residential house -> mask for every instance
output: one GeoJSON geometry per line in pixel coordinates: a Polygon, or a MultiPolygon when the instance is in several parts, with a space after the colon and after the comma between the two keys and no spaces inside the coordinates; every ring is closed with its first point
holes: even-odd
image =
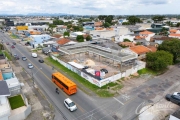
{"type": "Polygon", "coordinates": [[[58,39],[63,36],[59,34],[56,34],[51,37],[58,38],[58,39]]]}
{"type": "Polygon", "coordinates": [[[156,42],[154,43],[161,45],[159,44],[163,44],[161,43],[167,40],[171,40],[172,38],[171,37],[161,36],[155,35],[157,36],[152,37],[152,40],[150,41],[156,42]]]}
{"type": "Polygon", "coordinates": [[[144,37],[147,41],[150,41],[151,37],[152,37],[156,34],[155,33],[147,31],[147,30],[144,31],[139,33],[140,37],[144,37]]]}
{"type": "Polygon", "coordinates": [[[94,25],[94,27],[100,27],[104,24],[101,22],[95,22],[94,25]]]}
{"type": "Polygon", "coordinates": [[[56,28],[56,32],[62,33],[62,34],[67,31],[67,26],[62,25],[58,25],[56,28]]]}
{"type": "Polygon", "coordinates": [[[66,38],[62,38],[56,41],[59,46],[68,45],[72,44],[76,44],[77,42],[72,41],[66,38]]]}
{"type": "Polygon", "coordinates": [[[180,29],[171,29],[169,30],[170,34],[180,34],[180,29]]]}
{"type": "Polygon", "coordinates": [[[151,49],[148,48],[142,45],[137,45],[139,46],[130,47],[130,50],[137,54],[138,56],[139,61],[140,60],[144,60],[146,57],[146,53],[151,52],[151,49]]]}
{"type": "Polygon", "coordinates": [[[80,32],[72,32],[71,34],[70,32],[70,37],[76,38],[78,35],[84,35],[86,33],[80,32]]]}
{"type": "Polygon", "coordinates": [[[9,120],[9,116],[11,115],[11,110],[9,102],[7,98],[9,95],[10,97],[10,92],[7,84],[6,81],[0,81],[0,120],[9,120]]]}
{"type": "Polygon", "coordinates": [[[176,38],[180,39],[180,34],[175,34],[171,33],[173,34],[169,34],[169,37],[176,38]]]}
{"type": "Polygon", "coordinates": [[[31,40],[31,42],[30,43],[33,48],[35,48],[39,46],[39,45],[43,43],[43,41],[48,41],[51,37],[52,36],[45,34],[41,34],[43,35],[31,35],[29,36],[31,40]]]}

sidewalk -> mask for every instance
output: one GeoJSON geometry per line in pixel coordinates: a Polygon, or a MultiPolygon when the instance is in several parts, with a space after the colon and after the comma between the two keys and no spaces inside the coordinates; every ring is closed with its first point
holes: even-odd
{"type": "Polygon", "coordinates": [[[52,106],[47,100],[41,91],[37,86],[38,85],[33,86],[33,83],[30,75],[25,72],[22,68],[17,61],[12,62],[14,63],[10,62],[10,63],[14,71],[16,76],[19,80],[20,83],[24,83],[24,87],[23,85],[22,90],[24,94],[27,98],[28,99],[28,103],[32,106],[32,111],[30,115],[28,116],[26,120],[36,120],[34,119],[41,120],[47,119],[50,120],[61,120],[61,117],[63,119],[63,117],[56,112],[52,106]]]}

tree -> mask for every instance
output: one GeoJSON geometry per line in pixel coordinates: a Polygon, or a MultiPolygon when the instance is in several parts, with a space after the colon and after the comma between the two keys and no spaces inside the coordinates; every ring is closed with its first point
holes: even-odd
{"type": "Polygon", "coordinates": [[[176,26],[179,27],[180,27],[180,22],[178,22],[176,26]]]}
{"type": "Polygon", "coordinates": [[[52,34],[53,34],[53,29],[57,26],[53,24],[49,24],[49,26],[47,30],[52,34]]]}
{"type": "Polygon", "coordinates": [[[80,42],[84,42],[84,38],[83,35],[78,35],[76,38],[77,41],[80,42]]]}
{"type": "Polygon", "coordinates": [[[70,34],[69,32],[64,32],[63,36],[65,37],[68,36],[69,38],[70,34]]]}
{"type": "Polygon", "coordinates": [[[168,36],[168,34],[169,28],[162,27],[161,32],[160,30],[160,35],[168,36]]]}
{"type": "Polygon", "coordinates": [[[173,62],[173,55],[171,53],[164,51],[159,51],[155,52],[151,52],[147,53],[146,58],[147,67],[148,67],[156,71],[159,71],[164,69],[168,67],[167,66],[172,64],[173,62]]]}
{"type": "Polygon", "coordinates": [[[53,24],[56,25],[64,25],[64,22],[61,20],[55,19],[54,21],[53,19],[53,24]]]}
{"type": "Polygon", "coordinates": [[[137,23],[141,23],[143,21],[139,20],[141,19],[135,16],[129,16],[127,19],[131,25],[135,25],[137,23]]]}
{"type": "Polygon", "coordinates": [[[86,38],[86,41],[92,40],[92,38],[89,34],[86,38]]]}
{"type": "Polygon", "coordinates": [[[126,38],[122,41],[127,42],[132,42],[128,39],[126,38]]]}
{"type": "Polygon", "coordinates": [[[180,40],[178,39],[173,39],[165,41],[160,45],[158,46],[158,50],[163,50],[168,52],[172,54],[173,56],[173,62],[175,62],[176,61],[179,56],[180,58],[180,40]]]}
{"type": "Polygon", "coordinates": [[[98,18],[100,20],[106,20],[104,19],[108,16],[104,15],[99,15],[98,18]]]}
{"type": "Polygon", "coordinates": [[[153,19],[156,24],[158,21],[160,22],[164,20],[165,16],[155,16],[151,19],[153,19]]]}
{"type": "Polygon", "coordinates": [[[72,26],[72,24],[68,24],[67,27],[69,30],[72,26]]]}
{"type": "Polygon", "coordinates": [[[123,22],[122,25],[130,25],[130,23],[128,22],[123,22]]]}
{"type": "Polygon", "coordinates": [[[112,24],[112,21],[114,17],[113,15],[110,15],[105,18],[105,22],[110,23],[108,24],[112,24]]]}
{"type": "Polygon", "coordinates": [[[106,28],[110,27],[110,24],[108,22],[104,22],[106,23],[103,23],[103,26],[106,28]]]}

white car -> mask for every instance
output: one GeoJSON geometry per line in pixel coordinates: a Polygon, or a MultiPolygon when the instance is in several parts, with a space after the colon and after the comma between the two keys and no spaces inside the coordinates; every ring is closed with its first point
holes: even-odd
{"type": "Polygon", "coordinates": [[[37,53],[32,53],[32,57],[35,58],[37,58],[37,53]]]}
{"type": "Polygon", "coordinates": [[[28,65],[29,70],[30,68],[31,70],[34,66],[30,63],[28,65]]]}
{"type": "Polygon", "coordinates": [[[64,103],[65,105],[71,112],[77,110],[77,106],[75,104],[71,99],[68,98],[64,100],[64,103]]]}

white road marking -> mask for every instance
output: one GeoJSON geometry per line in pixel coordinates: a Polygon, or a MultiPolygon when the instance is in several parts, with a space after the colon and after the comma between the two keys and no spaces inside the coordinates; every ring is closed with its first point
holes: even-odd
{"type": "Polygon", "coordinates": [[[125,104],[123,103],[119,100],[117,98],[113,97],[114,99],[123,105],[125,104]]]}

